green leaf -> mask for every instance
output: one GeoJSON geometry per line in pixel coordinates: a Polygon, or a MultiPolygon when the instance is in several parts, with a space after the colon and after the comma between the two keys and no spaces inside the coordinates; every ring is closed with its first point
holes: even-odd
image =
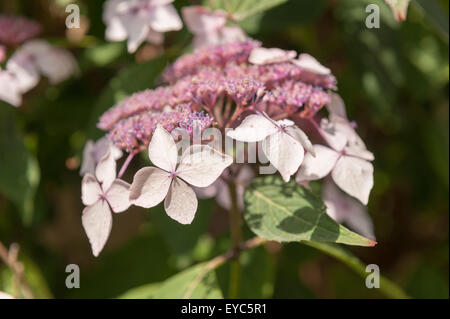
{"type": "Polygon", "coordinates": [[[285,183],[278,177],[268,176],[255,180],[246,191],[245,196],[246,206],[244,217],[251,230],[257,235],[266,239],[281,242],[302,241],[333,242],[351,245],[366,246],[375,246],[375,242],[359,235],[338,224],[327,215],[325,207],[321,200],[304,188],[298,185],[293,181],[285,183]]]}
{"type": "Polygon", "coordinates": [[[158,290],[161,284],[159,283],[152,283],[145,285],[134,288],[127,291],[121,295],[116,298],[120,299],[151,299],[153,294],[158,290]]]}
{"type": "Polygon", "coordinates": [[[192,253],[200,239],[202,234],[206,233],[211,216],[211,212],[213,208],[213,200],[203,200],[199,202],[199,205],[195,217],[191,225],[186,226],[179,223],[168,216],[162,204],[150,209],[150,214],[151,220],[159,231],[173,254],[186,256],[193,258],[192,253]]]}
{"type": "Polygon", "coordinates": [[[213,299],[224,298],[217,282],[215,271],[211,269],[209,263],[201,263],[187,269],[171,277],[164,282],[158,290],[154,293],[153,297],[156,299],[213,299]]]}
{"type": "Polygon", "coordinates": [[[224,10],[231,15],[233,19],[237,21],[241,21],[253,15],[260,13],[283,3],[288,0],[208,0],[205,4],[213,10],[220,9],[224,10]]]}
{"type": "MultiPolygon", "coordinates": [[[[361,277],[365,278],[369,273],[366,272],[366,265],[362,262],[355,256],[348,251],[339,246],[333,244],[329,244],[313,242],[302,242],[305,244],[321,251],[339,260],[345,264],[361,277]]],[[[380,275],[380,286],[379,290],[387,296],[391,298],[402,299],[406,299],[410,297],[399,287],[394,283],[385,277],[380,275]]]]}
{"type": "MultiPolygon", "coordinates": [[[[175,270],[166,263],[170,256],[162,238],[152,229],[144,224],[142,233],[126,243],[121,247],[115,250],[103,252],[100,258],[89,257],[94,261],[94,268],[82,270],[81,284],[79,289],[66,290],[67,295],[64,297],[73,298],[114,298],[133,288],[160,282],[166,278],[174,274],[175,270]]],[[[86,240],[84,249],[89,250],[89,244],[86,240]]],[[[115,226],[120,226],[120,219],[115,226]]]]}
{"type": "Polygon", "coordinates": [[[22,214],[24,224],[29,225],[33,219],[34,205],[33,200],[40,178],[40,173],[37,161],[33,155],[29,153],[23,142],[23,138],[16,127],[16,119],[14,113],[14,109],[0,103],[0,176],[0,191],[17,206],[22,214]]]}
{"type": "MultiPolygon", "coordinates": [[[[239,262],[241,263],[241,282],[239,292],[238,294],[239,298],[248,299],[272,298],[275,278],[275,263],[274,256],[268,252],[265,247],[261,246],[253,249],[242,252],[239,258],[239,262]]],[[[230,267],[232,267],[232,263],[228,262],[217,270],[217,277],[223,291],[227,291],[229,288],[230,272],[230,267]]]]}
{"type": "Polygon", "coordinates": [[[113,106],[118,102],[128,96],[138,91],[154,87],[156,80],[168,63],[165,56],[162,56],[143,63],[136,63],[121,70],[115,78],[111,79],[106,89],[103,91],[92,112],[89,126],[90,132],[89,136],[93,137],[100,136],[96,127],[98,119],[105,111],[113,106]]]}
{"type": "Polygon", "coordinates": [[[448,16],[445,12],[445,10],[442,5],[439,1],[433,0],[416,0],[413,4],[420,9],[423,13],[430,21],[440,33],[447,42],[448,44],[449,38],[449,20],[448,16]]]}

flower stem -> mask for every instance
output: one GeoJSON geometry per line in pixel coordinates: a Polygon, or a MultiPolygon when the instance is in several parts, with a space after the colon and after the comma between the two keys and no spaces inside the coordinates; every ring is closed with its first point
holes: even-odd
{"type": "Polygon", "coordinates": [[[130,153],[125,161],[122,166],[117,177],[119,180],[122,177],[130,163],[133,158],[135,154],[136,153],[130,153]]]}
{"type": "Polygon", "coordinates": [[[226,124],[226,128],[228,128],[232,127],[233,123],[238,119],[240,115],[244,112],[245,109],[246,108],[237,106],[233,114],[226,124]]]}
{"type": "MultiPolygon", "coordinates": [[[[237,253],[240,249],[242,239],[241,218],[237,202],[236,184],[232,180],[229,185],[232,207],[229,213],[230,230],[232,246],[232,251],[237,253]]],[[[241,266],[239,260],[239,254],[236,254],[236,258],[231,261],[230,270],[229,297],[234,299],[239,297],[239,293],[241,280],[241,266]]]]}

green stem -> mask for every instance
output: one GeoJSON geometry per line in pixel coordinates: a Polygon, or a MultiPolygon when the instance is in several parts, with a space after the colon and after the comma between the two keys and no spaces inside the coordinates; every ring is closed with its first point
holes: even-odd
{"type": "Polygon", "coordinates": [[[237,202],[236,186],[233,181],[230,181],[229,186],[230,193],[232,206],[229,215],[230,230],[232,245],[232,251],[236,252],[236,258],[231,261],[230,270],[229,298],[239,298],[239,294],[241,278],[241,266],[239,260],[239,254],[238,254],[242,241],[241,218],[237,202]]]}
{"type": "MultiPolygon", "coordinates": [[[[364,278],[369,274],[366,271],[366,265],[362,262],[355,256],[351,254],[337,245],[306,241],[302,241],[301,243],[319,250],[339,260],[345,264],[356,273],[364,278]]],[[[409,299],[410,297],[398,286],[396,284],[385,277],[380,275],[380,286],[378,289],[386,296],[390,298],[399,299],[409,299]]]]}

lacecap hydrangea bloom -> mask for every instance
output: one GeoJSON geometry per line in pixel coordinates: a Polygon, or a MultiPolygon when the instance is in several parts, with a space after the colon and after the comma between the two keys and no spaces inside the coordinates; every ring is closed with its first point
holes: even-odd
{"type": "MultiPolygon", "coordinates": [[[[226,208],[230,206],[228,183],[230,179],[238,181],[238,207],[243,208],[242,194],[245,188],[256,175],[255,165],[236,163],[235,151],[227,152],[221,143],[210,145],[211,140],[196,140],[195,135],[212,128],[222,134],[217,140],[228,139],[259,145],[263,155],[287,183],[293,175],[298,183],[307,187],[310,181],[324,179],[323,196],[329,215],[338,221],[345,222],[356,231],[373,238],[373,228],[365,209],[373,183],[373,168],[371,162],[374,158],[356,132],[354,123],[347,118],[344,104],[336,93],[337,83],[330,70],[310,55],[274,48],[263,48],[260,42],[247,39],[215,45],[203,45],[179,58],[165,70],[162,77],[165,83],[159,87],[138,92],[123,100],[104,113],[99,119],[98,127],[105,131],[111,146],[129,154],[118,175],[119,180],[136,154],[146,151],[153,166],[143,168],[136,172],[129,188],[123,191],[123,203],[149,208],[163,201],[167,215],[183,224],[190,224],[195,217],[197,198],[216,197],[220,205],[226,208]],[[180,131],[191,144],[182,153],[177,146],[180,131]],[[317,113],[326,106],[330,117],[322,119],[317,113]]],[[[106,242],[105,232],[92,222],[84,226],[97,255],[106,242]]],[[[100,199],[104,216],[110,216],[109,209],[108,191],[111,181],[104,188],[99,176],[88,175],[93,184],[99,183],[96,193],[100,199]]],[[[113,158],[110,150],[101,152],[104,158],[113,158]]],[[[183,14],[206,14],[197,8],[193,12],[183,14]]],[[[203,21],[204,25],[217,22],[203,21]]],[[[208,11],[207,15],[217,15],[208,11]]]]}

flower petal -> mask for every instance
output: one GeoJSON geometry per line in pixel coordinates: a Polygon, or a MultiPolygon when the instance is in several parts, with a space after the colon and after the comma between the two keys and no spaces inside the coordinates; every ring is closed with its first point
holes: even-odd
{"type": "Polygon", "coordinates": [[[322,194],[322,198],[327,208],[327,214],[339,223],[346,223],[351,228],[358,233],[373,240],[376,240],[374,233],[373,223],[367,211],[366,207],[357,200],[345,194],[337,188],[337,187],[331,180],[327,180],[323,185],[322,194]]]}
{"type": "Polygon", "coordinates": [[[170,4],[163,6],[158,6],[151,9],[149,13],[149,19],[148,21],[152,29],[158,32],[165,32],[179,30],[182,28],[182,22],[175,8],[172,4],[170,4]]]}
{"type": "Polygon", "coordinates": [[[127,32],[120,18],[116,17],[113,17],[104,23],[108,24],[107,25],[105,33],[105,38],[110,41],[123,41],[127,39],[127,32]]]}
{"type": "Polygon", "coordinates": [[[112,217],[110,209],[106,201],[102,200],[98,200],[95,204],[87,207],[83,210],[82,219],[82,224],[88,237],[92,250],[94,256],[97,257],[102,250],[110,234],[112,226],[112,217]]]}
{"type": "Polygon", "coordinates": [[[249,57],[249,62],[253,64],[260,65],[275,63],[285,62],[293,60],[297,54],[295,51],[287,51],[277,48],[264,48],[260,47],[252,50],[249,57]]]}
{"type": "Polygon", "coordinates": [[[35,65],[30,58],[30,54],[26,48],[23,48],[28,44],[26,44],[14,53],[8,61],[6,65],[6,70],[14,75],[15,83],[16,87],[19,88],[20,92],[24,93],[28,91],[37,85],[40,79],[38,71],[35,65]]]}
{"type": "Polygon", "coordinates": [[[82,190],[81,188],[82,196],[82,200],[83,204],[87,206],[92,205],[98,201],[100,197],[103,193],[101,187],[96,178],[92,175],[88,173],[88,174],[84,175],[82,182],[82,190]]]}
{"type": "Polygon", "coordinates": [[[334,181],[340,188],[348,194],[360,200],[365,205],[367,205],[370,193],[373,186],[373,165],[367,161],[355,157],[347,156],[342,156],[337,162],[331,174],[334,181]]]}
{"type": "Polygon", "coordinates": [[[301,183],[306,181],[317,180],[322,178],[329,174],[335,165],[340,155],[333,150],[327,147],[320,145],[314,145],[315,158],[311,153],[307,153],[298,173],[296,177],[296,182],[300,184],[301,183]]]}
{"type": "Polygon", "coordinates": [[[88,173],[93,174],[95,174],[95,168],[96,162],[93,156],[94,150],[95,149],[94,145],[95,145],[93,141],[92,140],[88,140],[85,145],[83,151],[82,162],[80,171],[80,175],[84,175],[88,173]]]}
{"type": "Polygon", "coordinates": [[[158,168],[152,167],[146,167],[139,170],[135,175],[130,188],[130,195],[129,199],[132,204],[146,208],[154,207],[164,200],[168,192],[172,179],[170,174],[158,168]]]}
{"type": "Polygon", "coordinates": [[[194,36],[193,43],[194,47],[197,48],[203,47],[205,46],[216,45],[221,43],[221,38],[219,33],[215,32],[211,32],[209,33],[202,33],[194,36]]]}
{"type": "Polygon", "coordinates": [[[256,142],[264,140],[268,136],[278,131],[278,127],[264,116],[257,114],[253,114],[246,117],[239,126],[234,129],[227,132],[227,136],[239,141],[248,142],[256,142]]]}
{"type": "MultiPolygon", "coordinates": [[[[232,208],[232,201],[230,191],[230,189],[228,185],[224,180],[220,179],[219,182],[219,189],[215,198],[218,205],[228,211],[232,208]]],[[[239,201],[243,201],[243,197],[242,199],[238,199],[239,201]]]]}
{"type": "Polygon", "coordinates": [[[302,144],[306,151],[310,153],[315,157],[315,153],[314,148],[308,137],[301,129],[294,125],[292,126],[286,127],[286,132],[292,137],[302,144]]]}
{"type": "Polygon", "coordinates": [[[337,93],[331,92],[329,95],[331,99],[330,103],[329,103],[325,106],[330,114],[330,120],[333,122],[335,118],[338,118],[343,119],[348,121],[345,105],[343,100],[337,93]]]}
{"type": "Polygon", "coordinates": [[[119,16],[121,22],[127,32],[128,38],[127,45],[129,53],[134,53],[146,38],[149,30],[148,22],[147,18],[148,19],[147,15],[138,13],[136,14],[130,13],[119,16]]]}
{"type": "Polygon", "coordinates": [[[374,160],[374,154],[366,149],[355,146],[349,146],[345,148],[345,154],[350,156],[357,157],[358,157],[365,160],[370,161],[374,160]]]}
{"type": "Polygon", "coordinates": [[[176,172],[178,176],[190,184],[197,187],[205,187],[210,185],[221,175],[225,168],[232,164],[233,158],[227,154],[223,154],[206,145],[193,145],[184,152],[176,172]]]}
{"type": "Polygon", "coordinates": [[[211,12],[208,7],[200,6],[188,6],[182,8],[182,14],[186,25],[189,31],[195,34],[209,33],[213,33],[225,26],[227,20],[225,15],[220,12],[211,12]]]}
{"type": "Polygon", "coordinates": [[[118,213],[122,212],[128,209],[131,204],[129,199],[130,195],[130,185],[124,181],[117,178],[112,184],[106,194],[106,198],[113,212],[118,213]]]}
{"type": "Polygon", "coordinates": [[[294,63],[298,66],[309,72],[321,75],[326,75],[331,74],[331,69],[327,68],[318,62],[315,58],[308,54],[300,54],[297,60],[294,60],[294,63]]]}
{"type": "Polygon", "coordinates": [[[176,167],[178,155],[177,147],[171,134],[160,125],[159,124],[153,134],[151,141],[148,148],[149,158],[152,163],[156,166],[160,168],[169,172],[174,172],[176,167]]]}
{"type": "Polygon", "coordinates": [[[97,141],[96,140],[93,152],[93,153],[95,161],[98,162],[104,157],[107,152],[112,152],[112,155],[115,160],[117,160],[121,158],[123,154],[121,150],[115,146],[109,138],[108,136],[104,136],[97,141]]]}
{"type": "Polygon", "coordinates": [[[192,188],[188,186],[185,182],[178,178],[175,178],[171,185],[171,187],[165,200],[164,205],[166,212],[168,216],[182,224],[190,224],[193,220],[197,209],[198,203],[196,196],[192,188]]]}
{"type": "Polygon", "coordinates": [[[336,151],[340,152],[344,149],[347,143],[347,137],[345,133],[338,130],[334,122],[331,122],[326,119],[322,119],[319,130],[321,130],[321,134],[330,147],[336,151]]]}
{"type": "Polygon", "coordinates": [[[95,170],[95,174],[98,181],[102,183],[102,188],[105,193],[108,190],[113,182],[116,178],[116,162],[111,152],[108,152],[98,163],[95,170]]]}
{"type": "Polygon", "coordinates": [[[220,30],[221,42],[222,43],[227,43],[244,41],[248,38],[245,32],[238,26],[225,26],[220,30]]]}
{"type": "Polygon", "coordinates": [[[267,137],[262,143],[262,149],[272,165],[279,171],[284,181],[288,182],[291,175],[295,174],[300,166],[304,158],[304,149],[300,143],[289,135],[281,131],[267,137]]]}
{"type": "Polygon", "coordinates": [[[22,96],[19,85],[16,81],[15,77],[10,72],[6,71],[0,69],[0,99],[14,106],[19,107],[22,102],[22,96]]]}
{"type": "Polygon", "coordinates": [[[56,84],[61,82],[68,78],[73,74],[77,72],[78,68],[77,64],[74,58],[70,52],[65,50],[48,45],[47,50],[45,54],[36,55],[36,59],[35,62],[39,69],[42,74],[48,78],[51,84],[56,84]]]}

